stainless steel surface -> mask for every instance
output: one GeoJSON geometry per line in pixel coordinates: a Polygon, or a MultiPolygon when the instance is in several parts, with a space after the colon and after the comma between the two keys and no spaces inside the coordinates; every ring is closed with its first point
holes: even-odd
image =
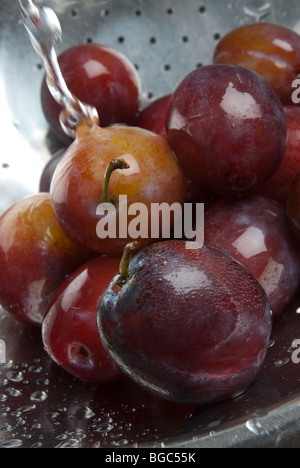
{"type": "MultiPolygon", "coordinates": [[[[43,350],[39,331],[18,323],[4,311],[0,309],[0,346],[5,344],[6,364],[0,364],[0,447],[173,447],[300,447],[300,364],[294,364],[292,358],[293,342],[300,338],[300,297],[296,297],[283,316],[276,320],[268,356],[259,378],[248,391],[232,400],[206,407],[180,405],[163,401],[146,393],[129,382],[118,386],[99,387],[80,382],[70,376],[53,364],[43,350]]],[[[143,84],[144,104],[172,91],[188,72],[200,65],[210,63],[216,40],[235,26],[263,19],[284,24],[300,32],[300,0],[230,0],[112,0],[104,1],[90,0],[74,1],[50,0],[36,4],[50,6],[56,11],[62,26],[62,43],[57,46],[58,52],[73,45],[91,40],[113,46],[129,57],[138,68],[143,84]]],[[[0,213],[23,196],[37,191],[41,172],[50,155],[61,146],[49,131],[40,106],[39,93],[44,71],[42,62],[33,49],[23,25],[18,0],[0,0],[0,114],[1,136],[0,171],[0,213]]]]}

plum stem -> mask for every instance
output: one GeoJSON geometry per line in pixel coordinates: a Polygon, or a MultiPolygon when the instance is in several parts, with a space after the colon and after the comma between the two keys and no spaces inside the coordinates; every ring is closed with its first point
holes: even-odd
{"type": "Polygon", "coordinates": [[[124,285],[128,278],[129,274],[129,267],[132,255],[132,253],[140,246],[139,242],[135,241],[134,242],[127,244],[124,249],[120,264],[119,271],[118,286],[122,287],[124,285]]]}
{"type": "Polygon", "coordinates": [[[119,169],[127,169],[130,167],[126,162],[125,160],[121,159],[113,159],[107,166],[104,176],[102,202],[105,203],[112,203],[114,204],[113,200],[110,198],[109,193],[109,185],[112,173],[116,170],[119,169]]]}

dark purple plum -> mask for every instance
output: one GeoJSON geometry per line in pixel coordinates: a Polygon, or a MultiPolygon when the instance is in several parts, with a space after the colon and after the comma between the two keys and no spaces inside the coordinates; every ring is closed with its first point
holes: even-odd
{"type": "Polygon", "coordinates": [[[232,196],[248,193],[259,187],[270,178],[277,169],[283,158],[286,144],[286,121],[282,105],[277,95],[271,86],[264,78],[253,71],[242,67],[229,65],[209,65],[191,72],[181,83],[172,95],[168,108],[166,121],[168,140],[176,154],[188,179],[199,183],[200,187],[209,194],[224,196],[232,196]]]}
{"type": "Polygon", "coordinates": [[[300,284],[300,254],[299,247],[290,229],[285,209],[281,204],[271,198],[252,196],[245,199],[220,202],[215,208],[210,207],[205,216],[205,242],[230,254],[246,267],[260,283],[265,290],[270,300],[273,316],[280,314],[293,297],[300,284]]]}
{"type": "Polygon", "coordinates": [[[156,243],[137,253],[127,267],[128,260],[126,248],[119,272],[113,280],[101,299],[98,309],[98,327],[102,343],[116,363],[137,383],[160,397],[174,401],[201,404],[228,398],[245,389],[253,382],[262,366],[267,351],[272,325],[272,318],[268,299],[261,285],[244,267],[230,256],[215,248],[194,243],[174,240],[156,243]]]}
{"type": "Polygon", "coordinates": [[[42,172],[39,185],[39,191],[45,193],[50,191],[51,182],[55,171],[58,164],[61,160],[66,150],[66,148],[62,148],[53,154],[51,158],[45,166],[42,172]]]}

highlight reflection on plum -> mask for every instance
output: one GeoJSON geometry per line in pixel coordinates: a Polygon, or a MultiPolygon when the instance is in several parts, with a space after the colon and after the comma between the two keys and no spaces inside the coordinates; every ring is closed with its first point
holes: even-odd
{"type": "Polygon", "coordinates": [[[206,243],[230,254],[245,266],[256,278],[264,288],[269,297],[273,314],[277,315],[282,312],[294,295],[300,285],[300,252],[298,244],[291,232],[284,207],[276,201],[270,198],[256,196],[240,200],[225,201],[218,204],[215,208],[211,207],[206,214],[205,221],[205,235],[206,243]]]}

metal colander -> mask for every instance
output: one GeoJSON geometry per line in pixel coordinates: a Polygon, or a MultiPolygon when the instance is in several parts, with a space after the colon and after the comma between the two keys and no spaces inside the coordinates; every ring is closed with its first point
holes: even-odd
{"type": "MultiPolygon", "coordinates": [[[[103,388],[80,382],[68,375],[49,360],[42,348],[39,332],[17,322],[0,309],[0,343],[5,343],[6,362],[0,365],[0,447],[254,447],[273,447],[300,446],[300,405],[299,366],[292,363],[290,350],[294,340],[300,337],[298,297],[287,311],[276,323],[273,333],[273,341],[264,367],[257,382],[246,392],[229,401],[203,408],[164,402],[129,383],[103,388]]],[[[143,85],[143,105],[174,90],[187,73],[200,66],[211,63],[214,48],[218,39],[233,28],[243,24],[261,20],[280,23],[300,32],[300,0],[106,0],[49,0],[35,4],[51,6],[61,21],[63,33],[62,43],[56,47],[58,53],[71,46],[86,42],[98,42],[109,45],[121,51],[137,66],[143,85]]],[[[42,170],[51,155],[62,145],[50,132],[40,107],[40,87],[44,72],[43,64],[33,49],[23,25],[18,0],[0,0],[0,117],[1,121],[0,184],[0,213],[21,197],[37,191],[42,170]]]]}

